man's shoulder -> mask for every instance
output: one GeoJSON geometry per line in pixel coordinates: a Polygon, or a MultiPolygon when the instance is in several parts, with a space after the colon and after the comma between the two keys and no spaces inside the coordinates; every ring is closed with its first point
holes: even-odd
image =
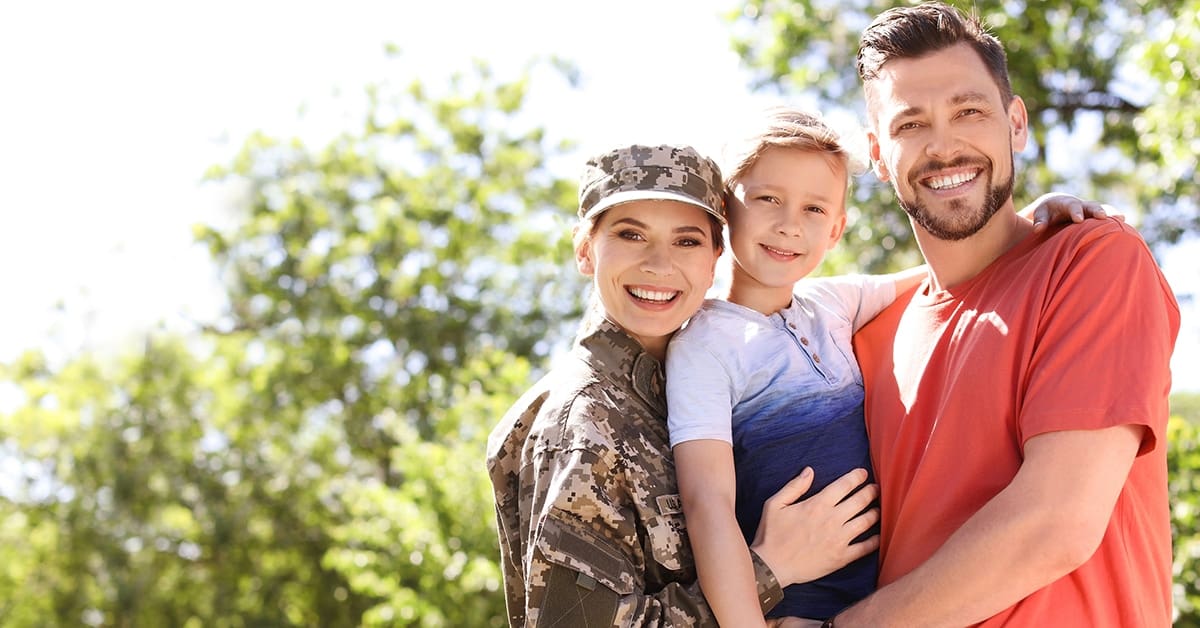
{"type": "Polygon", "coordinates": [[[1106,246],[1129,246],[1138,251],[1150,252],[1139,232],[1120,217],[1110,217],[1102,219],[1088,219],[1081,223],[1063,226],[1050,233],[1041,246],[1060,248],[1080,248],[1102,244],[1106,246]]]}

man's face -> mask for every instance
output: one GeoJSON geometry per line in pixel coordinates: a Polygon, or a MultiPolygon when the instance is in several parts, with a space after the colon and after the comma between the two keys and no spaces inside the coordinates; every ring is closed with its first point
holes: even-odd
{"type": "Polygon", "coordinates": [[[978,54],[967,44],[959,44],[919,58],[890,60],[882,68],[878,79],[866,83],[869,118],[873,121],[870,137],[872,159],[879,179],[892,182],[900,202],[917,227],[942,240],[962,240],[981,230],[1001,207],[1011,206],[1013,179],[1013,151],[1023,149],[1027,136],[1027,118],[1023,102],[1017,97],[1005,108],[999,89],[978,54]]]}

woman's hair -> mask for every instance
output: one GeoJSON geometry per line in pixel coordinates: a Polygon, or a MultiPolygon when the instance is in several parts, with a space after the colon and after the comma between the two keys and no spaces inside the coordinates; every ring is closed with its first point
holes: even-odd
{"type": "Polygon", "coordinates": [[[850,153],[840,135],[818,116],[792,107],[778,106],[766,109],[760,117],[759,123],[741,139],[728,145],[726,149],[723,170],[726,174],[725,187],[727,202],[734,183],[742,178],[768,149],[775,148],[796,149],[820,154],[848,174],[862,172],[865,168],[863,161],[850,153]]]}
{"type": "Polygon", "coordinates": [[[976,13],[966,16],[956,9],[940,2],[929,2],[914,6],[892,8],[878,15],[862,34],[855,64],[859,75],[864,83],[877,79],[882,66],[891,60],[916,58],[962,43],[968,44],[980,57],[999,89],[1002,101],[1006,107],[1012,102],[1013,94],[1007,68],[1006,54],[999,40],[986,31],[976,13]]]}

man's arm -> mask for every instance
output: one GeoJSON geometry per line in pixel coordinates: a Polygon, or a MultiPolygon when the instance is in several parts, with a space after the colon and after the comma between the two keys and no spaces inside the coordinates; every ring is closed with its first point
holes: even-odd
{"type": "Polygon", "coordinates": [[[1146,428],[1138,425],[1124,425],[1102,429],[1050,432],[1030,438],[1024,445],[1025,460],[1011,483],[961,526],[932,557],[916,569],[838,615],[835,626],[959,626],[977,623],[1015,604],[1033,592],[1079,567],[1094,553],[1101,540],[1146,428]]]}

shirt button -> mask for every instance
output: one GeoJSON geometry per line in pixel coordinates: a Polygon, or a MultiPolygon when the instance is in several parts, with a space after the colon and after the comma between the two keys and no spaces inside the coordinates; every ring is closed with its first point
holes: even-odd
{"type": "Polygon", "coordinates": [[[789,323],[788,326],[793,329],[797,329],[795,328],[797,327],[795,323],[789,323]]]}
{"type": "Polygon", "coordinates": [[[819,364],[821,361],[819,355],[814,355],[813,358],[815,363],[819,364]]]}
{"type": "Polygon", "coordinates": [[[806,337],[802,337],[801,340],[802,345],[807,346],[809,345],[809,341],[806,337]]]}

